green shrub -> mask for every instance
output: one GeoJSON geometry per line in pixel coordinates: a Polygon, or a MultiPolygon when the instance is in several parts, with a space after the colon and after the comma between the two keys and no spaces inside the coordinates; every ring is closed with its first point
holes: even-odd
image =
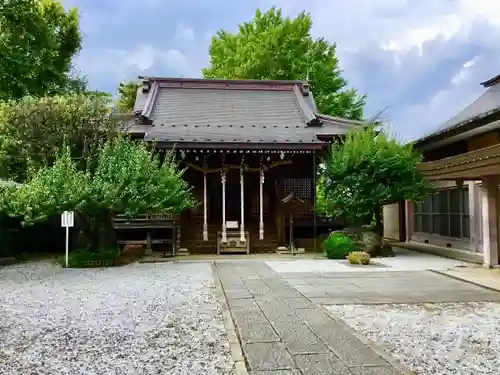
{"type": "Polygon", "coordinates": [[[355,249],[355,243],[353,239],[349,236],[343,233],[334,232],[324,241],[323,245],[323,249],[325,254],[327,258],[332,259],[345,259],[348,254],[355,249]]]}
{"type": "MultiPolygon", "coordinates": [[[[68,266],[71,268],[82,268],[105,267],[118,266],[128,263],[120,255],[120,249],[103,249],[96,252],[90,252],[87,250],[75,250],[70,253],[68,259],[68,266]]],[[[58,263],[65,268],[65,256],[58,257],[58,263]]]]}
{"type": "Polygon", "coordinates": [[[347,258],[350,264],[368,265],[370,262],[370,254],[366,252],[358,251],[352,251],[354,252],[350,252],[347,256],[347,258]]]}

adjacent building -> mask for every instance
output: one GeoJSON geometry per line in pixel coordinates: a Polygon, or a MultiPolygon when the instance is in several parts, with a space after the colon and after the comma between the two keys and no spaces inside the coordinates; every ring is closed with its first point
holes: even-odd
{"type": "Polygon", "coordinates": [[[420,166],[421,171],[432,183],[435,189],[420,205],[406,201],[402,216],[396,204],[384,209],[386,222],[390,222],[385,235],[390,238],[396,236],[396,228],[402,228],[398,235],[410,243],[429,245],[430,250],[479,262],[489,267],[499,266],[499,243],[498,238],[499,226],[500,142],[500,75],[489,80],[481,83],[485,90],[481,96],[440,127],[438,131],[416,141],[415,148],[424,154],[424,161],[420,166]],[[399,218],[399,223],[395,224],[398,220],[389,220],[399,218]]]}

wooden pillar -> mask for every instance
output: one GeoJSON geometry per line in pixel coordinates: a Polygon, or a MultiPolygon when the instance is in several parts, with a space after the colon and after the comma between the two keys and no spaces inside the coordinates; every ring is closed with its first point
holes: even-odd
{"type": "Polygon", "coordinates": [[[227,243],[226,221],[226,172],[224,168],[221,171],[222,194],[222,241],[223,243],[227,243]]]}
{"type": "Polygon", "coordinates": [[[406,242],[410,242],[415,229],[414,224],[414,214],[413,216],[414,208],[414,204],[410,201],[406,200],[405,203],[405,214],[406,212],[405,228],[406,242]]]}
{"type": "Polygon", "coordinates": [[[263,186],[265,177],[264,174],[264,169],[262,164],[261,162],[260,169],[259,190],[259,239],[262,240],[264,239],[264,230],[263,211],[263,186]]]}
{"type": "Polygon", "coordinates": [[[245,207],[244,202],[244,159],[242,158],[240,169],[240,191],[241,195],[240,200],[241,220],[240,225],[240,241],[245,243],[246,239],[245,233],[244,212],[245,207]]]}
{"type": "Polygon", "coordinates": [[[485,267],[497,267],[499,264],[498,220],[498,198],[499,182],[496,178],[489,177],[483,178],[482,189],[482,200],[481,204],[482,210],[483,249],[483,253],[484,259],[483,263],[485,267]]]}
{"type": "Polygon", "coordinates": [[[313,248],[314,246],[313,252],[317,252],[317,227],[316,206],[316,155],[314,151],[313,152],[313,174],[312,187],[311,191],[313,202],[313,248]]]}
{"type": "Polygon", "coordinates": [[[175,230],[175,236],[176,236],[175,240],[176,246],[175,244],[176,249],[176,253],[181,247],[181,222],[180,219],[177,225],[176,223],[175,230]]]}
{"type": "Polygon", "coordinates": [[[204,190],[203,203],[204,213],[203,232],[203,239],[204,241],[208,241],[208,235],[207,208],[207,179],[206,164],[203,178],[204,180],[204,190]]]}
{"type": "Polygon", "coordinates": [[[147,233],[146,244],[146,252],[147,254],[151,254],[152,252],[152,240],[151,233],[148,229],[147,233]]]}
{"type": "Polygon", "coordinates": [[[468,187],[468,196],[469,218],[470,249],[472,251],[477,252],[481,252],[482,235],[481,220],[482,215],[481,210],[481,189],[477,186],[476,181],[467,181],[468,187]]]}

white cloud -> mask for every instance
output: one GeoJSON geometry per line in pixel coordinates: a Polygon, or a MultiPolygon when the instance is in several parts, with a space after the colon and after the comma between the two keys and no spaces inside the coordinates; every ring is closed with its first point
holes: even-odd
{"type": "Polygon", "coordinates": [[[187,43],[193,42],[195,38],[194,31],[193,29],[182,24],[179,24],[176,30],[173,38],[175,41],[184,42],[189,42],[187,43]]]}
{"type": "Polygon", "coordinates": [[[451,81],[452,85],[459,85],[473,76],[472,73],[473,68],[477,63],[479,59],[478,55],[472,59],[467,61],[462,65],[462,69],[453,77],[451,81]]]}
{"type": "Polygon", "coordinates": [[[385,0],[338,2],[323,0],[313,0],[307,3],[297,0],[273,0],[276,5],[287,4],[291,15],[304,8],[312,14],[314,33],[338,44],[338,52],[341,65],[351,84],[368,93],[368,100],[375,112],[388,105],[387,115],[394,130],[406,139],[416,138],[435,129],[482,93],[480,82],[499,72],[494,71],[500,61],[500,51],[497,46],[500,34],[500,2],[487,0],[463,0],[447,1],[425,0],[385,0]],[[373,77],[380,76],[386,79],[378,79],[373,77]]]}
{"type": "Polygon", "coordinates": [[[213,31],[222,28],[236,31],[238,24],[251,18],[255,7],[266,9],[274,5],[282,8],[285,13],[293,16],[303,10],[310,12],[313,19],[313,34],[336,43],[341,66],[351,85],[368,94],[368,117],[388,106],[385,115],[397,132],[406,139],[418,137],[436,128],[483,92],[479,82],[500,72],[495,70],[500,64],[500,50],[497,45],[500,38],[500,2],[491,0],[352,0],[348,2],[335,0],[258,0],[233,7],[221,0],[208,6],[201,0],[178,2],[151,0],[111,0],[104,2],[97,0],[63,0],[82,5],[84,33],[95,47],[83,51],[79,65],[93,82],[114,82],[140,74],[146,70],[147,74],[168,75],[199,76],[201,67],[206,66],[208,59],[207,50],[213,31]],[[149,19],[136,18],[146,5],[149,19]],[[179,22],[164,22],[166,16],[179,22]]]}
{"type": "Polygon", "coordinates": [[[160,59],[167,64],[167,67],[173,70],[180,71],[188,71],[189,63],[183,53],[178,50],[174,49],[170,49],[165,52],[160,53],[159,56],[160,59]]]}

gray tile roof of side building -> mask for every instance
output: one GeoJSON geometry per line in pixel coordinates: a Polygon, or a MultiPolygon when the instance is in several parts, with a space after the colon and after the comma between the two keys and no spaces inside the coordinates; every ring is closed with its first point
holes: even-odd
{"type": "Polygon", "coordinates": [[[463,126],[486,116],[500,111],[500,75],[481,83],[482,86],[486,88],[485,92],[469,105],[463,109],[457,114],[439,126],[438,130],[431,133],[415,141],[416,143],[420,143],[429,140],[438,135],[444,133],[453,129],[457,129],[463,126]]]}
{"type": "Polygon", "coordinates": [[[147,93],[141,88],[138,93],[134,112],[151,121],[152,125],[132,125],[130,132],[145,132],[145,139],[171,143],[267,143],[290,144],[322,144],[317,135],[328,135],[345,134],[354,126],[364,126],[363,122],[346,120],[328,116],[317,115],[316,105],[307,85],[300,81],[211,80],[193,79],[148,78],[143,81],[148,82],[147,93]]]}

